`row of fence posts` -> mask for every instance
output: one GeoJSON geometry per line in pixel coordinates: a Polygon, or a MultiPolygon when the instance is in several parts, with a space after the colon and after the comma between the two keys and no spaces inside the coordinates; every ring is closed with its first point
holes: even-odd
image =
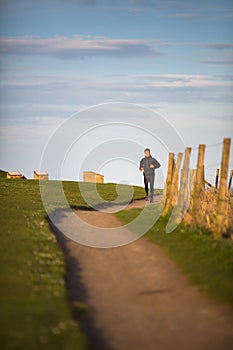
{"type": "Polygon", "coordinates": [[[201,203],[204,199],[205,193],[205,185],[212,188],[212,190],[216,193],[217,199],[215,230],[214,234],[216,238],[220,238],[226,228],[227,222],[227,202],[227,195],[231,189],[233,173],[233,170],[230,171],[230,176],[228,181],[228,175],[230,152],[231,138],[225,138],[223,142],[221,165],[221,169],[216,169],[215,187],[205,180],[204,160],[206,147],[204,144],[200,144],[198,148],[198,155],[196,169],[189,169],[190,158],[192,149],[188,146],[185,150],[184,159],[183,158],[183,153],[178,153],[176,160],[174,153],[169,153],[167,177],[163,193],[163,201],[164,205],[163,214],[164,216],[171,212],[174,205],[175,207],[176,219],[179,223],[190,206],[190,202],[192,203],[191,208],[191,212],[192,220],[194,223],[200,214],[201,203]]]}

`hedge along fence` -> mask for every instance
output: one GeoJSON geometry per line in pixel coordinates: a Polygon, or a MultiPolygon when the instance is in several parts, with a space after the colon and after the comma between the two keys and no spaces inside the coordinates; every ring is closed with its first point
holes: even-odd
{"type": "Polygon", "coordinates": [[[203,144],[199,145],[197,158],[196,169],[190,169],[190,161],[192,149],[187,147],[184,154],[179,153],[176,160],[173,152],[169,154],[167,175],[163,195],[163,203],[164,207],[163,212],[164,216],[170,213],[175,205],[174,211],[172,214],[176,221],[180,222],[183,217],[186,223],[206,227],[214,233],[215,238],[220,238],[224,233],[232,236],[233,230],[233,196],[231,190],[233,170],[231,170],[228,179],[230,153],[231,139],[226,137],[223,142],[222,150],[221,169],[217,168],[215,175],[215,181],[214,185],[205,179],[205,156],[206,146],[203,144]]]}

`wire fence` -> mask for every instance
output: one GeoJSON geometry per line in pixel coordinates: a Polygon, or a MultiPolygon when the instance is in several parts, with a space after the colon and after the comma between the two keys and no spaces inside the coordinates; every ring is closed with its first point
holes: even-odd
{"type": "Polygon", "coordinates": [[[200,144],[197,148],[186,147],[183,154],[181,153],[174,157],[174,153],[169,153],[167,177],[164,189],[163,198],[164,207],[163,211],[163,215],[167,215],[172,211],[169,221],[172,221],[171,228],[183,219],[190,224],[194,224],[212,231],[217,239],[225,234],[233,239],[233,197],[231,192],[233,171],[231,155],[232,155],[232,147],[230,138],[225,138],[222,143],[207,145],[200,144]],[[182,160],[180,163],[180,156],[182,160]]]}
{"type": "MultiPolygon", "coordinates": [[[[222,151],[223,143],[221,142],[220,142],[212,144],[206,145],[205,150],[205,161],[204,172],[205,180],[211,184],[211,185],[215,186],[216,182],[216,173],[217,169],[221,170],[221,163],[222,151]]],[[[198,152],[198,147],[194,147],[196,148],[192,148],[191,164],[190,168],[196,169],[198,152]]],[[[233,144],[231,144],[230,151],[230,159],[228,173],[228,178],[230,177],[230,173],[233,168],[233,144]]],[[[219,173],[219,178],[220,176],[220,171],[219,173]]]]}

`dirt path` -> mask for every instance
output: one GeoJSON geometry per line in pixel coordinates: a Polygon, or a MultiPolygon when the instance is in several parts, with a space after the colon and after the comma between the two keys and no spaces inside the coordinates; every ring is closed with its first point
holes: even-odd
{"type": "MultiPolygon", "coordinates": [[[[182,274],[177,266],[164,253],[160,247],[154,245],[144,238],[122,247],[107,249],[99,249],[82,246],[66,238],[61,233],[55,233],[64,251],[67,261],[67,284],[70,294],[70,300],[85,302],[90,310],[81,316],[76,316],[89,336],[92,349],[135,350],[219,350],[232,349],[233,343],[233,312],[229,306],[216,303],[198,292],[196,287],[188,285],[186,276],[182,274]]],[[[119,221],[111,214],[98,212],[78,211],[78,215],[84,220],[101,227],[114,227],[120,225],[119,221]]],[[[145,205],[145,201],[136,201],[130,206],[145,205]]]]}

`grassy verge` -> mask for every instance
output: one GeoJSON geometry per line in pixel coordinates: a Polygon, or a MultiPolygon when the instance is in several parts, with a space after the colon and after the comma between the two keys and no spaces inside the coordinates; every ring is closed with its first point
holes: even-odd
{"type": "MultiPolygon", "coordinates": [[[[83,182],[79,183],[75,182],[64,182],[63,187],[66,197],[69,203],[74,209],[77,207],[84,209],[88,209],[89,207],[84,201],[82,197],[82,193],[84,192],[85,196],[89,199],[92,204],[98,204],[98,200],[96,197],[96,188],[101,199],[108,201],[115,201],[116,203],[127,202],[131,197],[129,189],[130,187],[126,185],[117,185],[112,183],[102,184],[85,183],[83,182]]],[[[143,188],[138,186],[133,186],[133,199],[139,199],[145,197],[145,192],[143,188]]]]}
{"type": "MultiPolygon", "coordinates": [[[[189,283],[198,285],[200,290],[220,301],[227,302],[233,305],[233,243],[225,240],[214,240],[210,234],[206,233],[195,232],[181,224],[176,230],[169,234],[165,234],[166,219],[160,218],[156,224],[151,228],[146,237],[150,239],[153,243],[158,244],[163,247],[167,254],[178,263],[181,268],[189,277],[189,283]]],[[[140,213],[140,209],[133,209],[119,212],[115,215],[120,219],[122,223],[127,223],[134,219],[140,213]]]]}
{"type": "Polygon", "coordinates": [[[55,240],[48,227],[40,198],[38,182],[23,180],[0,180],[1,240],[0,250],[1,270],[0,276],[1,286],[1,333],[2,349],[85,349],[86,340],[76,323],[72,321],[71,311],[68,306],[66,289],[64,284],[65,266],[63,256],[58,247],[55,240]]]}
{"type": "MultiPolygon", "coordinates": [[[[8,180],[0,178],[0,210],[1,214],[0,223],[1,231],[0,258],[1,270],[0,268],[1,325],[0,329],[1,335],[1,349],[53,349],[78,350],[87,348],[87,341],[85,336],[72,318],[72,311],[67,302],[67,293],[64,281],[66,267],[63,256],[49,227],[41,200],[38,181],[30,180],[8,180]]],[[[78,189],[77,182],[64,182],[64,190],[70,204],[76,207],[87,207],[78,189]]],[[[99,193],[107,200],[114,200],[116,196],[115,184],[98,185],[99,193]]],[[[135,198],[145,195],[144,190],[135,187],[135,198]]]]}

